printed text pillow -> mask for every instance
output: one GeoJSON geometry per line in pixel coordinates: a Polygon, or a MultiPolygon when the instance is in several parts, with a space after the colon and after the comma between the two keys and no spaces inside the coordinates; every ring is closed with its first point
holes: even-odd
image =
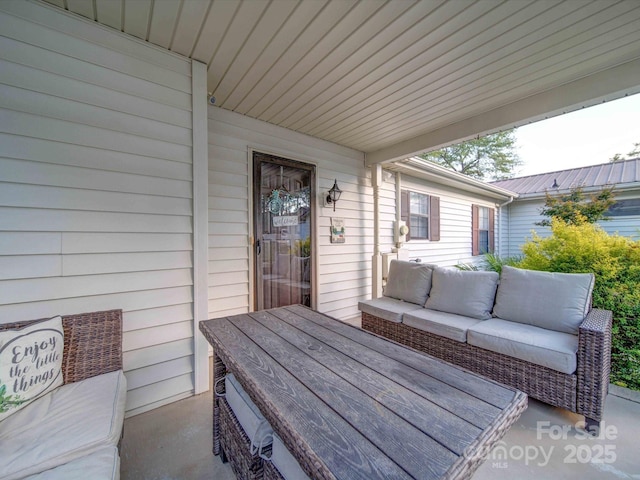
{"type": "Polygon", "coordinates": [[[17,329],[0,331],[0,421],[41,396],[63,384],[62,363],[64,344],[64,337],[61,316],[42,321],[17,329]]]}

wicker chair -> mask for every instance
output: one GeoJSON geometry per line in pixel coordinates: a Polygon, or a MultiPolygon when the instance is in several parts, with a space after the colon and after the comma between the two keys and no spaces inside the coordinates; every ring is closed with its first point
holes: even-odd
{"type": "MultiPolygon", "coordinates": [[[[14,450],[0,449],[0,464],[6,467],[0,476],[4,478],[20,478],[41,473],[48,478],[68,478],[69,472],[74,472],[83,465],[101,478],[119,478],[119,451],[123,433],[122,425],[126,393],[126,382],[121,372],[123,364],[122,351],[122,310],[104,311],[62,316],[64,335],[64,344],[62,364],[63,385],[86,380],[85,384],[74,387],[58,387],[66,392],[58,396],[43,408],[39,398],[34,401],[37,411],[44,415],[53,412],[51,418],[42,418],[34,428],[27,424],[27,429],[15,427],[15,423],[0,435],[11,439],[14,450]],[[100,394],[100,399],[95,395],[85,403],[99,412],[95,421],[85,408],[76,418],[75,412],[59,416],[64,401],[70,398],[68,391],[80,395],[95,387],[100,394]],[[108,387],[114,386],[113,397],[103,396],[105,380],[95,378],[104,374],[109,374],[106,381],[108,387]],[[64,433],[70,436],[66,442],[55,439],[64,433]],[[41,422],[48,426],[45,433],[39,434],[41,422]],[[78,428],[90,432],[88,436],[78,435],[78,428]],[[51,449],[52,441],[61,445],[60,449],[51,449]],[[38,444],[39,439],[43,441],[43,445],[38,444]]],[[[39,320],[0,324],[0,331],[27,326],[39,320]]],[[[23,412],[16,412],[16,419],[23,412]]],[[[27,406],[24,411],[33,407],[27,406]]]]}
{"type": "MultiPolygon", "coordinates": [[[[64,349],[62,370],[65,384],[71,383],[102,374],[122,369],[122,310],[102,311],[62,316],[64,335],[64,349]]],[[[42,319],[0,324],[0,330],[4,330],[23,327],[42,319]]]]}

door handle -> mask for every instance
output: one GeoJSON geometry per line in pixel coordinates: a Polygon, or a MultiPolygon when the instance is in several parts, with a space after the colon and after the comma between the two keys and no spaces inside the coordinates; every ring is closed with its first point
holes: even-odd
{"type": "Polygon", "coordinates": [[[257,240],[256,243],[256,254],[259,255],[261,254],[261,245],[260,240],[257,240]]]}

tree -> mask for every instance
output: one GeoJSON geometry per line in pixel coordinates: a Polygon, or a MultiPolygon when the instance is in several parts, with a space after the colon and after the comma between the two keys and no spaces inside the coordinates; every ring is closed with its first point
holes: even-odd
{"type": "Polygon", "coordinates": [[[614,163],[617,162],[636,158],[640,156],[640,142],[635,142],[633,148],[630,152],[625,155],[617,153],[612,157],[609,160],[610,163],[614,163]]]}
{"type": "Polygon", "coordinates": [[[423,159],[436,163],[460,173],[482,180],[500,180],[512,177],[517,166],[522,165],[516,151],[515,129],[505,131],[474,139],[439,150],[430,152],[420,155],[423,159]]]}
{"type": "Polygon", "coordinates": [[[599,191],[591,194],[587,197],[582,187],[573,187],[569,193],[555,196],[546,193],[545,205],[540,210],[541,215],[551,218],[534,223],[540,226],[551,226],[551,220],[555,218],[561,220],[565,223],[571,225],[579,225],[587,223],[594,223],[600,220],[607,220],[606,213],[615,202],[613,194],[613,187],[606,187],[599,191]]]}

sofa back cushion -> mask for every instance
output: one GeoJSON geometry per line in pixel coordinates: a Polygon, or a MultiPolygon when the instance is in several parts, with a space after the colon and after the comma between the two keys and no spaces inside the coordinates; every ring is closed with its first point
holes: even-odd
{"type": "Polygon", "coordinates": [[[432,273],[434,266],[432,265],[406,261],[392,260],[390,266],[386,285],[384,291],[384,296],[390,297],[419,305],[424,305],[431,288],[432,273]]]}
{"type": "Polygon", "coordinates": [[[494,302],[499,275],[495,272],[475,271],[465,271],[449,268],[449,269],[438,267],[433,271],[431,292],[425,306],[426,308],[465,316],[482,320],[491,318],[491,313],[494,302]]]}
{"type": "Polygon", "coordinates": [[[589,311],[595,279],[594,275],[590,273],[580,274],[536,271],[521,269],[505,266],[502,270],[501,278],[496,297],[496,303],[494,307],[494,315],[499,318],[532,325],[561,332],[577,334],[579,326],[589,311]]]}

